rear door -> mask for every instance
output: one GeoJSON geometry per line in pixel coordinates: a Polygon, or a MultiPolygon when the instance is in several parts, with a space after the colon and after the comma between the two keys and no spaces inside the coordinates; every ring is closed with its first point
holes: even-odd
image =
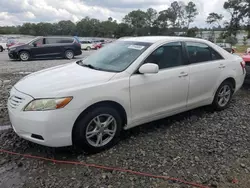
{"type": "Polygon", "coordinates": [[[53,57],[54,56],[60,56],[62,55],[61,44],[60,45],[61,38],[56,38],[58,37],[52,38],[54,37],[47,37],[49,38],[45,38],[45,43],[47,54],[47,56],[53,57]]]}
{"type": "MultiPolygon", "coordinates": [[[[75,48],[73,41],[74,43],[75,39],[70,37],[63,37],[59,39],[58,38],[57,44],[59,48],[58,49],[58,50],[61,55],[64,55],[65,51],[71,49],[69,50],[73,50],[75,53],[76,48],[76,46],[75,48]]],[[[80,47],[79,45],[79,49],[80,51],[80,47]]]]}
{"type": "Polygon", "coordinates": [[[222,56],[217,52],[206,44],[197,42],[186,42],[186,47],[189,58],[190,67],[189,74],[189,78],[190,80],[189,85],[188,102],[187,104],[189,108],[196,107],[207,104],[211,99],[213,97],[216,85],[221,76],[223,70],[226,66],[225,62],[222,56]]]}

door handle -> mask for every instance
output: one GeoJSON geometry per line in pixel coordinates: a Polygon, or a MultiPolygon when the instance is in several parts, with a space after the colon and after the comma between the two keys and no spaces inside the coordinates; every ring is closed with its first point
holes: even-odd
{"type": "Polygon", "coordinates": [[[181,72],[179,76],[181,79],[181,77],[185,77],[188,76],[188,73],[184,72],[181,72]]]}
{"type": "Polygon", "coordinates": [[[221,68],[225,68],[226,66],[222,64],[218,67],[221,68]]]}

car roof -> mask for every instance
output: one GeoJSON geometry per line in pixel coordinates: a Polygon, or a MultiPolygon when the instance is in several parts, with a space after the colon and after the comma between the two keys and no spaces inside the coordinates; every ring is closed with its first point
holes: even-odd
{"type": "Polygon", "coordinates": [[[164,42],[176,40],[179,41],[192,41],[203,42],[207,42],[206,40],[197,38],[185,37],[163,36],[142,36],[140,37],[128,37],[120,38],[119,40],[123,41],[127,41],[144,42],[155,43],[161,41],[166,41],[164,42]]]}
{"type": "Polygon", "coordinates": [[[38,37],[49,38],[74,38],[76,37],[70,36],[40,36],[38,37]]]}

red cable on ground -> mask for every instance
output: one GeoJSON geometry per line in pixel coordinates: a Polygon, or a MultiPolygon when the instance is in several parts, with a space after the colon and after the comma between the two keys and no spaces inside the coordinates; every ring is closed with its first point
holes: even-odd
{"type": "Polygon", "coordinates": [[[21,157],[36,159],[47,161],[60,164],[71,164],[80,165],[84,166],[97,168],[100,169],[116,171],[129,173],[131,174],[143,176],[160,179],[169,180],[189,185],[200,188],[209,188],[209,187],[195,183],[191,182],[189,182],[176,178],[175,178],[164,176],[149,174],[150,173],[139,172],[131,170],[119,168],[105,166],[93,164],[89,164],[81,162],[73,161],[68,161],[58,160],[47,158],[36,156],[31,155],[27,154],[22,154],[5,150],[1,149],[0,148],[0,152],[9,154],[14,155],[23,156],[21,157]]]}

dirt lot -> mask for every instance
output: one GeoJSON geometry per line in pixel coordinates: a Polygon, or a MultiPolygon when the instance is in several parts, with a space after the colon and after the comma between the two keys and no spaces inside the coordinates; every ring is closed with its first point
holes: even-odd
{"type": "MultiPolygon", "coordinates": [[[[231,106],[227,109],[221,112],[214,112],[208,107],[199,108],[185,113],[137,127],[123,133],[121,142],[110,150],[94,155],[87,155],[80,151],[72,147],[55,149],[41,146],[34,144],[19,138],[11,129],[5,130],[0,130],[0,149],[5,149],[11,151],[62,160],[80,161],[82,162],[122,168],[126,169],[178,178],[211,187],[234,188],[238,187],[249,188],[250,182],[250,105],[250,86],[245,85],[234,97],[231,106]]],[[[165,188],[180,187],[184,188],[189,186],[170,181],[134,175],[122,172],[117,172],[113,170],[101,170],[90,167],[86,167],[77,165],[59,164],[33,159],[29,159],[19,156],[14,156],[0,152],[0,188],[57,188],[61,187],[84,188],[113,188],[120,187],[124,188],[139,187],[165,188]]],[[[8,92],[12,85],[27,74],[45,68],[69,62],[68,60],[45,60],[31,61],[26,63],[17,61],[10,61],[6,53],[0,53],[0,84],[1,88],[0,93],[0,127],[10,124],[8,118],[6,107],[8,92]]],[[[82,56],[89,55],[86,51],[82,56]]]]}

